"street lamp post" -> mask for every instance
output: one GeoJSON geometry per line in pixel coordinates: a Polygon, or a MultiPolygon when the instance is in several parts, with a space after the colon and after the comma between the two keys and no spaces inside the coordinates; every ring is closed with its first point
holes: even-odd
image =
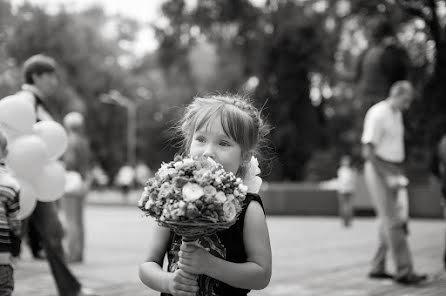
{"type": "Polygon", "coordinates": [[[126,97],[121,95],[118,91],[112,90],[108,93],[100,96],[100,101],[104,103],[118,105],[126,108],[127,114],[127,161],[129,165],[133,167],[136,163],[136,140],[137,118],[137,107],[135,102],[126,97]]]}

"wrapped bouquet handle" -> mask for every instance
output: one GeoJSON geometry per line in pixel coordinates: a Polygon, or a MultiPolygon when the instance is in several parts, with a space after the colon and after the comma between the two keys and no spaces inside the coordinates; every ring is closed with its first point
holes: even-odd
{"type": "MultiPolygon", "coordinates": [[[[209,236],[193,237],[182,237],[182,244],[189,244],[205,250],[211,254],[211,255],[222,259],[226,259],[226,250],[224,246],[221,242],[218,236],[215,233],[209,236]]],[[[199,277],[197,279],[199,290],[196,295],[201,296],[218,295],[214,293],[216,288],[219,284],[219,281],[208,276],[203,274],[194,274],[199,277]]]]}
{"type": "Polygon", "coordinates": [[[200,239],[197,237],[182,237],[182,243],[186,245],[190,245],[198,247],[203,249],[209,252],[210,250],[210,248],[203,247],[200,243],[200,239]]]}

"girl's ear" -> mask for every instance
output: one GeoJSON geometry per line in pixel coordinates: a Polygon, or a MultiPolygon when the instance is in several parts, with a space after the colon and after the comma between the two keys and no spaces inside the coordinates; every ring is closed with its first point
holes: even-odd
{"type": "Polygon", "coordinates": [[[250,150],[249,152],[243,152],[242,155],[242,166],[246,167],[249,163],[251,160],[251,156],[252,158],[253,154],[250,150]]]}

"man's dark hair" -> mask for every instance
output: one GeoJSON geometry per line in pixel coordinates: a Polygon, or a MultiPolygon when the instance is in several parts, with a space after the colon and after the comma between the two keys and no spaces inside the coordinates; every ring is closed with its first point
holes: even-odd
{"type": "Polygon", "coordinates": [[[40,75],[44,73],[52,73],[56,71],[56,63],[54,59],[50,57],[46,56],[42,54],[38,54],[33,56],[32,56],[25,61],[23,67],[23,72],[25,83],[30,84],[34,84],[33,75],[34,74],[40,75]]]}

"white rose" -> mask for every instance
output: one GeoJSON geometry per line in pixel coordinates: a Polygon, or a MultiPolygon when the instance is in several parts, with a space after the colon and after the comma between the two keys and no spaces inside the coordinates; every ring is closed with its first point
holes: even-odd
{"type": "MultiPolygon", "coordinates": [[[[252,156],[245,175],[244,179],[244,183],[247,187],[247,191],[250,192],[254,193],[258,193],[260,189],[262,183],[262,179],[256,175],[261,174],[261,170],[260,170],[258,161],[256,157],[252,156]]],[[[246,193],[246,191],[242,190],[239,184],[239,188],[242,192],[246,193]]]]}
{"type": "Polygon", "coordinates": [[[168,175],[173,176],[177,174],[178,172],[177,170],[173,168],[169,168],[167,171],[168,175]]]}
{"type": "Polygon", "coordinates": [[[161,180],[165,180],[168,176],[168,169],[166,168],[160,168],[157,173],[157,174],[161,180]]]}
{"type": "Polygon", "coordinates": [[[180,170],[183,166],[183,162],[181,161],[179,161],[174,164],[174,168],[177,170],[180,170]]]}
{"type": "Polygon", "coordinates": [[[204,190],[204,195],[213,197],[217,192],[216,188],[210,185],[208,185],[203,188],[204,190]]]}
{"type": "Polygon", "coordinates": [[[189,201],[194,201],[199,199],[204,193],[203,188],[197,184],[188,182],[182,189],[182,193],[184,200],[189,201]]]}
{"type": "Polygon", "coordinates": [[[223,203],[228,200],[227,199],[227,198],[225,194],[223,193],[225,192],[219,191],[215,194],[215,198],[218,202],[223,203]]]}
{"type": "Polygon", "coordinates": [[[151,206],[155,203],[150,199],[146,202],[145,206],[145,210],[146,208],[147,210],[151,208],[151,206]]]}
{"type": "Polygon", "coordinates": [[[225,202],[223,206],[224,218],[227,222],[231,222],[235,219],[237,212],[236,214],[236,210],[235,205],[231,202],[225,202]]]}
{"type": "Polygon", "coordinates": [[[261,171],[259,167],[259,163],[256,157],[252,156],[249,164],[247,170],[247,175],[251,176],[255,176],[261,173],[261,171]]]}
{"type": "Polygon", "coordinates": [[[249,179],[245,181],[245,183],[247,187],[247,191],[254,193],[258,193],[260,189],[262,184],[262,180],[260,177],[256,176],[254,177],[249,179]]]}
{"type": "Polygon", "coordinates": [[[239,184],[238,186],[238,190],[239,189],[241,193],[246,194],[248,190],[248,186],[243,184],[239,184]]]}
{"type": "Polygon", "coordinates": [[[187,205],[184,201],[179,201],[178,205],[180,209],[181,208],[184,209],[187,205]]]}
{"type": "Polygon", "coordinates": [[[190,158],[185,158],[184,160],[183,158],[183,163],[186,164],[190,164],[194,162],[194,160],[190,158]]]}

